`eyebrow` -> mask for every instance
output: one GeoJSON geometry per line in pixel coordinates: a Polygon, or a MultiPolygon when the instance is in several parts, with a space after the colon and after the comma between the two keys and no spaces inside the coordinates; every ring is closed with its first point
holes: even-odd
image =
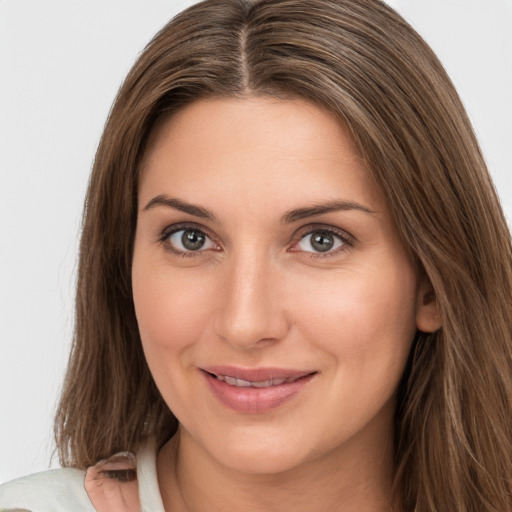
{"type": "Polygon", "coordinates": [[[376,212],[361,204],[349,201],[331,201],[329,202],[315,205],[308,207],[291,210],[283,215],[281,219],[281,222],[286,224],[295,222],[307,218],[328,213],[339,211],[347,211],[354,210],[363,212],[369,214],[375,214],[376,212]]]}
{"type": "Polygon", "coordinates": [[[197,217],[208,220],[215,221],[216,219],[215,215],[207,209],[199,206],[188,203],[176,198],[170,198],[163,194],[155,197],[148,202],[144,208],[145,211],[153,208],[157,206],[162,206],[172,208],[197,217]]]}
{"type": "MultiPolygon", "coordinates": [[[[315,216],[338,211],[347,211],[354,210],[363,212],[369,214],[375,214],[376,212],[361,204],[349,201],[329,201],[329,202],[291,210],[285,213],[281,218],[281,222],[285,224],[289,224],[303,219],[315,216]]],[[[177,198],[170,198],[164,194],[155,197],[148,202],[144,208],[145,211],[160,206],[171,208],[187,213],[196,217],[213,221],[217,221],[216,216],[209,210],[203,207],[186,202],[177,198]]]]}

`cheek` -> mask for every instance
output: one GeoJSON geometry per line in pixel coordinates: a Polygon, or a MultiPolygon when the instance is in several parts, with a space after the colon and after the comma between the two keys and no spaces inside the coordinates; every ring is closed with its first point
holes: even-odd
{"type": "Polygon", "coordinates": [[[308,339],[330,356],[333,367],[342,368],[344,377],[349,372],[354,376],[353,383],[377,379],[386,380],[387,376],[395,380],[401,376],[416,330],[415,313],[416,280],[412,269],[396,268],[381,272],[356,272],[346,273],[338,280],[333,280],[323,286],[308,287],[315,292],[303,293],[300,313],[302,336],[308,339]]]}
{"type": "Polygon", "coordinates": [[[213,299],[204,281],[200,283],[190,278],[187,272],[173,272],[165,265],[153,265],[147,266],[141,261],[134,257],[132,276],[133,295],[138,325],[145,353],[153,372],[153,364],[160,365],[173,362],[169,359],[163,360],[162,356],[166,353],[179,353],[187,350],[201,335],[208,320],[209,303],[213,303],[213,299]]]}
{"type": "Polygon", "coordinates": [[[132,275],[134,304],[143,348],[148,365],[154,380],[168,406],[178,418],[186,417],[188,406],[194,399],[192,387],[186,385],[187,380],[194,372],[194,351],[204,331],[212,301],[204,282],[200,284],[191,279],[187,272],[174,272],[166,265],[145,265],[134,256],[132,275]]]}
{"type": "Polygon", "coordinates": [[[412,273],[398,272],[390,275],[362,274],[344,275],[337,286],[316,287],[315,293],[310,293],[301,308],[301,338],[307,339],[323,357],[327,385],[323,393],[324,400],[315,404],[317,417],[327,416],[333,419],[327,427],[334,439],[344,439],[353,435],[372,422],[372,418],[388,418],[394,409],[394,397],[405,367],[415,333],[415,279],[412,273]]]}

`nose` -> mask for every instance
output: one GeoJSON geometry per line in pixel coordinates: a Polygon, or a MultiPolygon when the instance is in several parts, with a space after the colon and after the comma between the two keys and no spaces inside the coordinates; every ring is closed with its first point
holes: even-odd
{"type": "Polygon", "coordinates": [[[287,332],[288,324],[282,301],[282,276],[277,268],[269,261],[263,257],[242,255],[224,269],[224,277],[220,292],[215,329],[215,333],[235,348],[246,350],[264,346],[283,338],[287,332]]]}

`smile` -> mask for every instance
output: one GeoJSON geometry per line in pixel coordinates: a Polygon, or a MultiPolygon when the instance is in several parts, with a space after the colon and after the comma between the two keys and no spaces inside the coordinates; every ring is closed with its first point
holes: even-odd
{"type": "Polygon", "coordinates": [[[244,369],[232,367],[217,367],[213,368],[201,368],[201,372],[206,380],[209,388],[214,397],[224,406],[234,411],[243,413],[260,414],[273,410],[283,405],[299,395],[302,391],[314,378],[317,373],[316,371],[306,371],[263,368],[259,369],[244,369]]]}

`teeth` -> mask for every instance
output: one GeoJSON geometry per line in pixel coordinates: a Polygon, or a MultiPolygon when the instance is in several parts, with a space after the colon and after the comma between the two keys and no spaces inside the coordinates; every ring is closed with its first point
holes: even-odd
{"type": "Polygon", "coordinates": [[[270,379],[263,381],[248,381],[243,379],[239,379],[234,377],[221,375],[215,375],[218,380],[223,381],[232,386],[241,387],[249,387],[262,388],[281,385],[281,384],[293,382],[300,377],[284,378],[276,378],[270,379]]]}
{"type": "Polygon", "coordinates": [[[269,387],[273,385],[273,381],[271,378],[270,380],[262,381],[257,381],[251,382],[251,385],[258,388],[269,387]]]}
{"type": "Polygon", "coordinates": [[[224,376],[224,381],[228,384],[233,386],[242,387],[250,387],[252,382],[228,376],[224,376]]]}

